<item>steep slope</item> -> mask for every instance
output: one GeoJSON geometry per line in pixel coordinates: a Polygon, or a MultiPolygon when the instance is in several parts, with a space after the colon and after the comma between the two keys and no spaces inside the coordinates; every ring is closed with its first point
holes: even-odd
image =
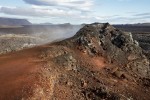
{"type": "Polygon", "coordinates": [[[142,53],[142,51],[137,42],[133,40],[131,34],[120,31],[116,29],[107,23],[105,24],[94,23],[94,24],[87,25],[80,29],[75,36],[66,40],[29,49],[21,51],[0,56],[0,82],[2,83],[0,86],[0,99],[5,100],[21,100],[19,99],[32,100],[38,99],[47,100],[54,100],[52,99],[61,100],[132,100],[149,100],[150,85],[150,75],[149,62],[146,57],[142,53]]]}

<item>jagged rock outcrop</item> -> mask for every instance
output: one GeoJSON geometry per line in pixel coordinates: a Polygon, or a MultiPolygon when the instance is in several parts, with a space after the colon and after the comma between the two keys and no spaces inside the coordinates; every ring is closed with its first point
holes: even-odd
{"type": "Polygon", "coordinates": [[[133,40],[132,35],[131,33],[123,32],[115,28],[107,23],[106,24],[94,23],[95,24],[85,25],[74,37],[74,42],[79,46],[78,48],[89,54],[94,55],[100,55],[106,57],[110,63],[116,62],[122,66],[124,67],[122,68],[132,72],[129,72],[136,76],[137,75],[141,77],[149,77],[150,75],[150,71],[149,62],[147,58],[146,58],[144,54],[142,54],[142,50],[137,41],[135,40],[133,40]]]}

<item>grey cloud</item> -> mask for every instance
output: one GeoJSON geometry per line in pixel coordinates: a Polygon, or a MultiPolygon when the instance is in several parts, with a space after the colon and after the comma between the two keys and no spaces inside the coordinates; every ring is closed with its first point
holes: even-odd
{"type": "Polygon", "coordinates": [[[134,16],[149,16],[150,14],[150,13],[141,13],[133,15],[134,16]]]}
{"type": "MultiPolygon", "coordinates": [[[[51,0],[47,1],[37,0],[22,0],[25,2],[29,4],[37,5],[50,6],[55,6],[60,4],[57,2],[59,0],[51,0]]],[[[69,3],[72,4],[70,3],[75,4],[84,4],[86,2],[82,0],[77,0],[79,1],[73,1],[66,2],[64,3],[69,3]]],[[[60,3],[61,3],[61,2],[60,1],[60,3]]]]}
{"type": "Polygon", "coordinates": [[[33,17],[48,18],[58,17],[59,18],[65,18],[70,17],[72,18],[77,17],[81,15],[81,12],[71,11],[71,12],[67,10],[55,9],[54,8],[52,9],[34,8],[27,8],[13,7],[14,8],[10,7],[1,7],[0,9],[0,13],[2,13],[10,15],[15,15],[22,16],[33,17]]]}
{"type": "Polygon", "coordinates": [[[93,4],[93,0],[71,0],[73,1],[67,0],[64,1],[60,0],[62,1],[58,0],[46,0],[48,1],[44,0],[22,0],[28,4],[30,4],[40,6],[49,6],[58,7],[62,7],[72,9],[83,11],[90,10],[90,8],[93,4]]]}
{"type": "Polygon", "coordinates": [[[44,2],[40,0],[22,0],[25,2],[29,4],[37,5],[41,6],[39,5],[50,6],[55,6],[57,4],[54,2],[48,2],[44,1],[44,2]]]}
{"type": "Polygon", "coordinates": [[[18,8],[11,8],[5,7],[1,7],[1,8],[0,12],[5,14],[14,15],[28,16],[40,16],[40,14],[36,12],[32,9],[26,8],[28,9],[18,8]]]}
{"type": "Polygon", "coordinates": [[[150,16],[145,17],[147,16],[143,17],[133,16],[127,17],[121,16],[117,16],[115,17],[111,16],[103,19],[98,20],[101,22],[109,22],[117,24],[121,24],[132,23],[140,23],[144,21],[144,22],[148,22],[150,20],[150,16]]]}

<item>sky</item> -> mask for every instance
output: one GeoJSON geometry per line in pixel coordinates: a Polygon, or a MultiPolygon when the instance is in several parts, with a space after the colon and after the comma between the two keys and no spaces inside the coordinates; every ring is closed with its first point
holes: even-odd
{"type": "Polygon", "coordinates": [[[55,23],[53,24],[63,23],[80,24],[84,23],[103,22],[101,23],[108,22],[112,24],[123,24],[142,23],[146,23],[150,22],[150,0],[0,0],[0,17],[19,18],[24,19],[28,19],[30,22],[35,23],[55,23]]]}

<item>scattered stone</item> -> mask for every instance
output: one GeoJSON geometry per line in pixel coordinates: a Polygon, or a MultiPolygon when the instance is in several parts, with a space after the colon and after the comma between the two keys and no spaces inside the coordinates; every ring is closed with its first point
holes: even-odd
{"type": "Polygon", "coordinates": [[[111,73],[117,72],[116,71],[120,68],[116,67],[112,69],[111,73]]]}
{"type": "Polygon", "coordinates": [[[73,86],[73,83],[69,81],[67,83],[68,86],[73,86]]]}
{"type": "Polygon", "coordinates": [[[127,59],[130,61],[132,61],[138,59],[137,55],[133,54],[130,54],[127,59]]]}
{"type": "Polygon", "coordinates": [[[105,87],[101,87],[99,88],[90,88],[83,91],[83,93],[85,96],[87,100],[120,100],[120,97],[114,93],[110,93],[105,87]]]}
{"type": "Polygon", "coordinates": [[[142,81],[143,81],[143,85],[147,87],[150,87],[150,78],[143,78],[142,81]]]}
{"type": "Polygon", "coordinates": [[[125,78],[124,72],[120,71],[116,71],[113,73],[116,77],[121,78],[125,78]]]}
{"type": "Polygon", "coordinates": [[[81,82],[81,86],[85,88],[86,88],[88,84],[85,80],[81,82]]]}

